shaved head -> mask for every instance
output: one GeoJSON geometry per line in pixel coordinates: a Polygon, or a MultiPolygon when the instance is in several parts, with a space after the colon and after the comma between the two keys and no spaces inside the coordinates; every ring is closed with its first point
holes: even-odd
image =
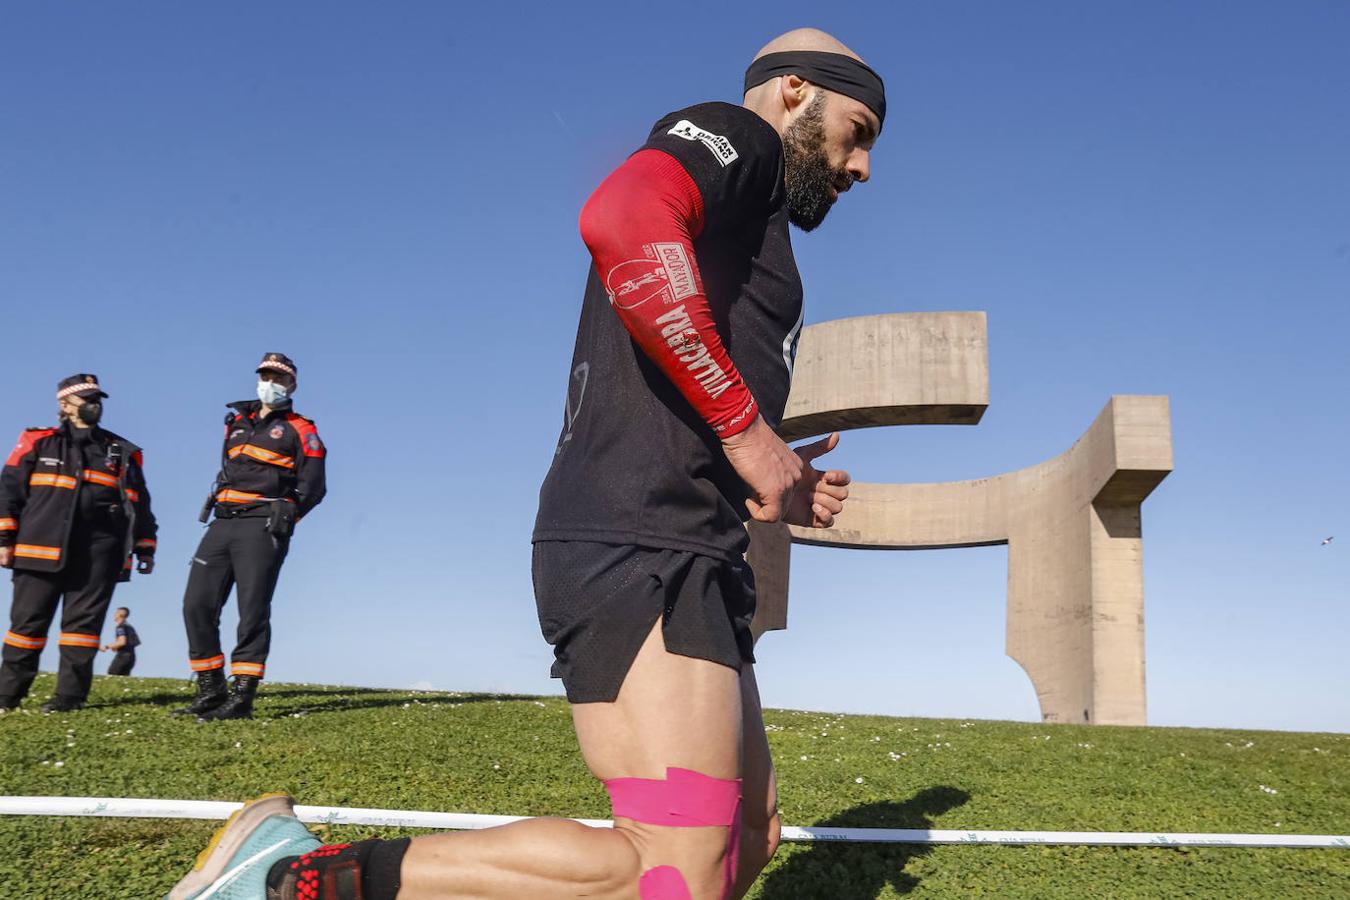
{"type": "Polygon", "coordinates": [[[793,51],[812,51],[838,53],[862,61],[861,57],[832,35],[816,28],[798,28],[785,33],[773,39],[756,53],[754,60],[771,53],[793,51]]]}

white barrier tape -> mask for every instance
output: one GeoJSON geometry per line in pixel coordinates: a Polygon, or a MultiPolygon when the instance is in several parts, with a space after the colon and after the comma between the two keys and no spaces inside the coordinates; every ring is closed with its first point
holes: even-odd
{"type": "MultiPolygon", "coordinates": [[[[1224,834],[1208,833],[993,831],[804,827],[783,826],[783,841],[916,843],[921,844],[1082,845],[1093,846],[1193,846],[1323,848],[1350,849],[1350,835],[1224,834]]],[[[236,802],[122,798],[0,796],[0,815],[71,816],[210,819],[224,819],[243,805],[236,802]]],[[[296,805],[296,815],[306,823],[427,828],[443,830],[479,830],[518,821],[528,817],[296,805]]],[[[612,827],[610,820],[576,820],[591,827],[612,827]]]]}

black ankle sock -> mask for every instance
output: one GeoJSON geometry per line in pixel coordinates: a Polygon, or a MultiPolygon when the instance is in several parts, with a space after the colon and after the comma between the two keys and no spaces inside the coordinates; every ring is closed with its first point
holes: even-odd
{"type": "Polygon", "coordinates": [[[301,856],[284,858],[273,864],[267,877],[267,900],[395,900],[400,886],[402,861],[410,843],[409,838],[388,841],[373,839],[356,843],[324,846],[301,856]]]}

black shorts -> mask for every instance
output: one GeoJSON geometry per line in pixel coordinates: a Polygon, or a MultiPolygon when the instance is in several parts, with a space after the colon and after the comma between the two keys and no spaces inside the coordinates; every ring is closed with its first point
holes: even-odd
{"type": "Polygon", "coordinates": [[[743,663],[754,663],[751,624],[755,608],[754,579],[746,562],[733,563],[686,551],[575,541],[541,541],[534,544],[533,579],[541,630],[556,654],[551,675],[562,679],[570,703],[614,702],[637,653],[659,616],[668,652],[708,660],[739,670],[743,663]]]}

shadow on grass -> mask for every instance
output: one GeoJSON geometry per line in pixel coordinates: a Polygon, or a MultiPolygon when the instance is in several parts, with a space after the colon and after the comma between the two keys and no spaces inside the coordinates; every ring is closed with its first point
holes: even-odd
{"type": "MultiPolygon", "coordinates": [[[[900,894],[911,893],[920,883],[920,879],[903,871],[911,860],[932,853],[932,844],[857,844],[823,842],[812,844],[809,850],[795,854],[764,878],[762,900],[804,900],[810,898],[837,900],[859,900],[876,897],[888,883],[900,894]]],[[[943,814],[967,802],[971,796],[965,791],[948,785],[924,789],[907,801],[863,804],[826,819],[813,823],[813,827],[933,829],[932,817],[943,814]]]]}
{"type": "MultiPolygon", "coordinates": [[[[509,701],[536,700],[534,696],[499,694],[465,695],[414,692],[405,690],[374,688],[332,688],[328,690],[293,687],[271,689],[264,685],[259,692],[259,699],[265,701],[295,698],[307,698],[313,703],[288,706],[283,715],[301,711],[305,713],[398,705],[419,701],[423,704],[460,704],[492,700],[509,701]]],[[[92,709],[144,705],[179,707],[187,705],[195,696],[195,688],[187,691],[161,691],[151,694],[141,694],[133,696],[91,697],[87,706],[92,709]]]]}
{"type": "MultiPolygon", "coordinates": [[[[511,702],[537,699],[521,695],[414,695],[404,692],[373,689],[357,689],[327,696],[313,692],[296,691],[291,695],[312,698],[311,702],[281,704],[279,709],[269,706],[255,707],[255,718],[284,718],[299,714],[304,716],[353,710],[411,705],[431,706],[436,705],[445,706],[496,701],[511,702]]],[[[265,689],[259,693],[259,700],[267,700],[288,695],[286,691],[270,692],[265,689]]]]}

